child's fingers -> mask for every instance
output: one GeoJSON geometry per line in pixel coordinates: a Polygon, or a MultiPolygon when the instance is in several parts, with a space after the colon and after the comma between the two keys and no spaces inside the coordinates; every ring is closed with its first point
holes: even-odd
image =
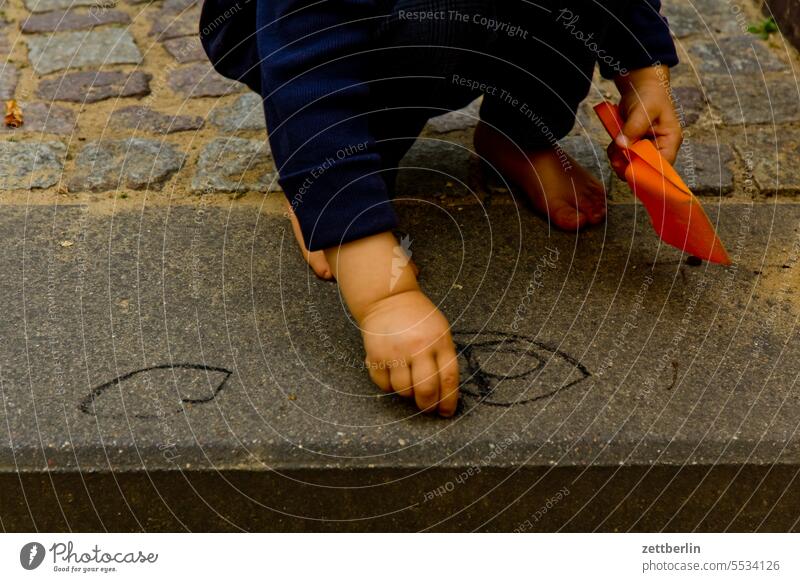
{"type": "Polygon", "coordinates": [[[436,359],[440,383],[440,387],[439,415],[446,417],[451,417],[455,412],[457,407],[459,395],[459,373],[457,356],[454,349],[451,347],[437,354],[436,359]]]}
{"type": "Polygon", "coordinates": [[[439,388],[440,384],[438,370],[434,357],[426,354],[418,358],[415,358],[412,365],[412,376],[415,400],[419,408],[427,412],[435,408],[439,398],[439,388]]]}
{"type": "Polygon", "coordinates": [[[392,367],[390,371],[390,381],[392,389],[399,395],[407,398],[414,395],[412,384],[411,372],[408,365],[404,363],[404,364],[392,367]]]}
{"type": "Polygon", "coordinates": [[[640,103],[630,109],[628,113],[623,126],[622,131],[615,139],[616,144],[620,147],[625,148],[629,147],[637,141],[650,133],[653,121],[651,117],[643,104],[640,103]]]}
{"type": "Polygon", "coordinates": [[[662,156],[671,164],[675,162],[680,146],[683,140],[682,132],[678,131],[673,131],[657,137],[656,142],[657,147],[662,156]]]}
{"type": "Polygon", "coordinates": [[[368,361],[366,363],[371,380],[384,392],[390,392],[392,390],[389,377],[389,373],[385,366],[381,365],[377,365],[368,361]]]}

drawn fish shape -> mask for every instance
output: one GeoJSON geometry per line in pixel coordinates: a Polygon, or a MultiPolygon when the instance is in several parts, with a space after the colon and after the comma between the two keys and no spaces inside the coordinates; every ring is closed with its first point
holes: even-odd
{"type": "Polygon", "coordinates": [[[460,331],[452,334],[459,354],[462,393],[479,399],[479,403],[494,406],[509,407],[547,398],[572,387],[592,376],[585,366],[573,357],[548,343],[505,332],[474,332],[460,331]]]}
{"type": "Polygon", "coordinates": [[[177,414],[185,410],[186,406],[196,405],[211,402],[223,389],[232,372],[224,368],[200,364],[178,363],[158,365],[130,372],[120,376],[95,388],[79,402],[79,409],[84,413],[95,416],[112,417],[132,417],[142,419],[160,418],[177,414]]]}

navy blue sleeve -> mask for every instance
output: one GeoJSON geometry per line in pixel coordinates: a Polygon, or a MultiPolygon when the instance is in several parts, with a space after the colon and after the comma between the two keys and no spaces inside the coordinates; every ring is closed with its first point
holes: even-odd
{"type": "Polygon", "coordinates": [[[381,14],[377,0],[251,0],[257,2],[257,40],[260,62],[261,84],[271,147],[280,175],[280,182],[298,218],[307,247],[311,250],[323,249],[394,228],[398,222],[390,203],[385,180],[381,173],[381,161],[366,115],[370,108],[370,51],[381,14]]]}
{"type": "Polygon", "coordinates": [[[630,0],[620,13],[611,15],[611,22],[603,43],[606,53],[612,57],[606,61],[599,60],[600,73],[604,78],[611,79],[619,74],[658,64],[671,67],[678,64],[678,58],[666,18],[660,14],[661,0],[630,0]]]}
{"type": "Polygon", "coordinates": [[[224,76],[246,84],[252,90],[260,94],[260,73],[255,32],[256,0],[243,0],[233,3],[229,0],[205,0],[203,3],[199,26],[201,44],[215,69],[224,76]]]}

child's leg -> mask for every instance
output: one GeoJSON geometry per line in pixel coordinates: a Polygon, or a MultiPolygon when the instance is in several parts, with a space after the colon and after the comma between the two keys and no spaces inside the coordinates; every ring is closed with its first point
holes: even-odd
{"type": "MultiPolygon", "coordinates": [[[[413,144],[430,118],[466,106],[481,94],[453,82],[454,75],[461,78],[474,67],[475,51],[480,53],[488,48],[493,36],[487,28],[451,16],[451,11],[457,8],[460,14],[489,14],[493,9],[489,0],[398,0],[394,4],[391,16],[376,24],[373,78],[369,84],[374,106],[369,113],[370,127],[381,152],[385,181],[393,187],[399,162],[413,144]],[[420,14],[443,14],[445,18],[416,18],[420,14]]],[[[304,245],[297,219],[290,213],[295,234],[305,258],[318,277],[332,280],[332,271],[323,251],[309,252],[304,245]]]]}
{"type": "MultiPolygon", "coordinates": [[[[559,228],[573,230],[602,221],[605,211],[605,195],[602,185],[559,147],[557,142],[569,132],[574,124],[577,107],[589,92],[596,55],[574,37],[572,30],[557,22],[557,13],[517,2],[499,3],[497,20],[521,25],[524,30],[519,35],[501,34],[490,52],[495,61],[486,74],[495,78],[498,89],[485,97],[481,112],[482,122],[476,131],[475,144],[477,152],[508,180],[525,191],[535,208],[559,228]]],[[[581,26],[602,26],[602,14],[585,15],[580,20],[581,26]]],[[[582,30],[583,35],[598,34],[602,31],[582,30]]]]}
{"type": "Polygon", "coordinates": [[[413,144],[429,119],[464,107],[481,95],[481,91],[458,84],[454,79],[470,78],[477,58],[489,48],[494,36],[489,29],[453,16],[456,14],[486,14],[494,10],[493,0],[397,0],[394,5],[393,14],[377,31],[377,42],[381,49],[375,53],[376,82],[371,87],[376,106],[370,120],[373,133],[381,145],[384,163],[390,183],[399,162],[413,144]],[[420,21],[414,15],[428,15],[420,21]]]}

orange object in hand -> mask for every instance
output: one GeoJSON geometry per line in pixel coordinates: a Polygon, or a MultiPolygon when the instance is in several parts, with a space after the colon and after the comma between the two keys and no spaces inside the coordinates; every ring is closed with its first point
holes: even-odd
{"type": "MultiPolygon", "coordinates": [[[[624,172],[626,180],[634,193],[645,206],[655,231],[663,241],[687,253],[714,263],[729,265],[731,261],[721,241],[699,202],[674,169],[662,156],[650,140],[643,139],[622,151],[628,162],[624,172]]],[[[617,106],[609,102],[602,102],[593,108],[613,140],[622,130],[623,123],[617,106]]]]}

